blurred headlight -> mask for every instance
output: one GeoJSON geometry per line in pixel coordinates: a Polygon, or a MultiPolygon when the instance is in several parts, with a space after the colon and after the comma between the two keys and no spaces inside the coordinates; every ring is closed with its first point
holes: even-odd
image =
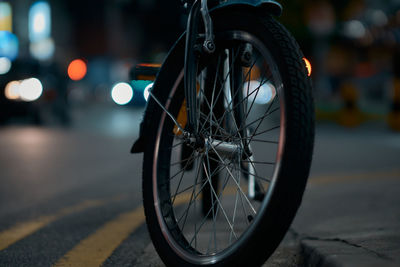
{"type": "Polygon", "coordinates": [[[121,82],[122,83],[117,83],[117,84],[113,86],[111,93],[112,98],[114,102],[120,105],[124,105],[129,103],[133,97],[133,90],[131,86],[127,83],[121,82]]]}
{"type": "Polygon", "coordinates": [[[12,81],[7,84],[5,88],[5,95],[7,99],[12,100],[22,100],[28,102],[34,101],[36,100],[42,95],[43,89],[42,83],[36,78],[30,78],[20,81],[12,81]]]}
{"type": "Polygon", "coordinates": [[[20,82],[18,81],[12,81],[8,83],[5,88],[5,95],[7,99],[11,100],[15,100],[19,99],[20,95],[19,94],[19,90],[20,82]]]}
{"type": "Polygon", "coordinates": [[[28,78],[30,79],[23,80],[20,85],[19,87],[19,91],[20,97],[21,99],[28,102],[37,100],[42,94],[43,90],[43,87],[40,81],[36,78],[28,78]]]}

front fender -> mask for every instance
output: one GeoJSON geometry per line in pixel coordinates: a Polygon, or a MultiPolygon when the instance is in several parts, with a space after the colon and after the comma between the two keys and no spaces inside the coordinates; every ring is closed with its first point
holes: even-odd
{"type": "Polygon", "coordinates": [[[262,9],[266,10],[269,13],[276,16],[280,16],[282,12],[282,5],[276,1],[274,0],[227,0],[223,1],[219,1],[219,4],[217,4],[213,7],[210,8],[210,12],[214,11],[213,10],[230,7],[240,7],[238,6],[262,9]]]}
{"type": "MultiPolygon", "coordinates": [[[[168,97],[169,91],[165,88],[172,88],[172,86],[170,77],[177,77],[182,70],[184,63],[184,54],[185,34],[184,32],[169,52],[157,76],[152,89],[152,93],[161,101],[164,102],[168,97]]],[[[150,125],[158,122],[162,111],[156,102],[150,97],[148,103],[144,112],[143,119],[140,125],[140,130],[139,137],[133,145],[131,149],[131,153],[137,153],[144,152],[146,142],[153,133],[154,128],[150,125]]],[[[265,11],[265,12],[276,16],[280,16],[282,12],[282,6],[277,2],[273,0],[229,0],[225,1],[219,1],[218,4],[210,6],[210,13],[224,9],[233,8],[247,8],[265,11]]]]}

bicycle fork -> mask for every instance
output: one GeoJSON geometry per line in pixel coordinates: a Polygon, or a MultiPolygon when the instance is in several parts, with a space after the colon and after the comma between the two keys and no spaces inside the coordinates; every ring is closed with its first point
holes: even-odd
{"type": "Polygon", "coordinates": [[[190,11],[188,20],[186,36],[184,72],[184,89],[186,101],[187,118],[188,118],[187,130],[191,136],[196,139],[195,146],[203,146],[204,138],[200,137],[198,131],[198,109],[196,85],[198,53],[203,51],[210,54],[215,51],[215,47],[213,35],[213,26],[211,18],[208,11],[207,0],[196,0],[193,4],[190,11]],[[204,41],[201,46],[197,43],[198,35],[198,29],[201,18],[203,19],[205,32],[204,41]]]}

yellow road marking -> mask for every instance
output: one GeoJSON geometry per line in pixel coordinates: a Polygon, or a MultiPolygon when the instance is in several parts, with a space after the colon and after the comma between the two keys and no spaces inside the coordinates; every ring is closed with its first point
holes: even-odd
{"type": "Polygon", "coordinates": [[[143,224],[145,219],[143,209],[144,208],[140,207],[132,211],[120,214],[117,218],[105,224],[94,233],[82,241],[60,259],[54,266],[58,267],[65,266],[83,266],[87,267],[94,266],[100,266],[112,253],[128,236],[130,233],[134,232],[136,228],[143,224]]]}
{"type": "MultiPolygon", "coordinates": [[[[115,219],[105,224],[93,234],[81,242],[65,255],[55,266],[98,266],[102,264],[123,241],[142,224],[144,223],[145,219],[143,212],[143,207],[136,208],[136,210],[121,214],[115,219]]],[[[51,223],[67,215],[103,205],[111,201],[115,201],[121,199],[121,197],[110,199],[88,200],[73,206],[65,208],[54,214],[42,216],[36,219],[20,223],[4,231],[0,232],[0,251],[51,223]]],[[[400,179],[400,170],[393,170],[389,171],[381,171],[364,173],[346,174],[341,175],[337,174],[318,176],[313,176],[309,181],[309,185],[320,185],[350,181],[374,180],[385,179],[400,179]]],[[[179,205],[189,202],[191,194],[186,193],[176,197],[174,204],[179,205]]],[[[228,186],[225,190],[227,195],[233,195],[236,191],[235,187],[228,186]]]]}
{"type": "MultiPolygon", "coordinates": [[[[142,206],[137,209],[120,215],[115,219],[105,224],[93,234],[82,241],[66,254],[54,265],[55,267],[74,266],[100,266],[127,237],[145,222],[145,218],[142,206]]],[[[362,173],[347,175],[318,176],[310,180],[310,184],[324,184],[340,182],[351,180],[374,179],[380,176],[385,177],[400,177],[400,169],[388,172],[362,173]]],[[[173,205],[181,205],[190,202],[191,193],[184,193],[176,197],[173,205]]],[[[233,195],[238,192],[234,186],[227,186],[224,191],[225,195],[233,195]]]]}
{"type": "Polygon", "coordinates": [[[108,202],[117,200],[122,198],[118,197],[116,198],[108,199],[88,200],[73,206],[62,209],[58,212],[52,215],[46,215],[32,220],[19,223],[12,227],[4,231],[0,232],[0,251],[8,247],[18,241],[37,231],[42,228],[51,223],[61,218],[70,214],[79,212],[90,208],[97,207],[103,205],[108,202]]]}
{"type": "MultiPolygon", "coordinates": [[[[143,207],[140,207],[132,211],[120,214],[117,218],[105,224],[94,233],[82,241],[61,258],[53,267],[63,267],[70,266],[83,267],[100,266],[113,252],[129,235],[145,222],[143,207]]],[[[177,196],[174,202],[174,205],[179,205],[190,202],[191,193],[185,193],[177,196]]],[[[229,195],[234,195],[238,190],[231,186],[223,191],[229,195]]]]}
{"type": "Polygon", "coordinates": [[[335,174],[331,175],[313,176],[309,179],[309,185],[321,185],[333,183],[337,183],[349,181],[368,180],[376,180],[383,179],[381,180],[392,179],[396,179],[396,178],[400,179],[400,170],[392,170],[388,171],[365,172],[350,174],[341,174],[343,175],[335,174]]]}

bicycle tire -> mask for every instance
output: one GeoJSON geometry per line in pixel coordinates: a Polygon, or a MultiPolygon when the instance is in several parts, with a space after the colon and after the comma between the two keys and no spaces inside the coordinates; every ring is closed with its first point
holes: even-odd
{"type": "MultiPolygon", "coordinates": [[[[155,107],[151,123],[147,123],[150,134],[146,143],[143,165],[143,200],[147,226],[154,245],[163,262],[168,266],[259,266],[270,256],[279,244],[290,225],[301,202],[311,164],[314,138],[314,111],[311,81],[302,60],[303,56],[297,43],[287,30],[270,16],[261,15],[248,10],[221,10],[212,14],[217,47],[221,44],[233,47],[239,41],[250,43],[259,50],[260,55],[267,55],[276,67],[277,75],[281,80],[279,92],[280,122],[276,152],[276,162],[272,170],[272,179],[266,187],[266,194],[259,206],[254,218],[248,217],[249,222],[238,238],[231,226],[230,236],[235,235],[236,240],[222,249],[209,252],[192,244],[201,241],[200,232],[196,233],[196,222],[194,218],[194,236],[191,241],[180,224],[177,213],[182,218],[181,209],[186,203],[189,208],[183,216],[197,218],[195,201],[188,203],[179,198],[178,189],[172,188],[171,159],[175,150],[177,136],[173,134],[173,124],[163,110],[155,107]],[[195,207],[192,215],[190,209],[191,204],[195,207]],[[240,40],[235,35],[250,39],[240,40]],[[228,39],[223,39],[225,35],[230,35],[228,39]]],[[[176,117],[183,102],[183,47],[182,41],[176,45],[166,63],[172,67],[157,77],[153,90],[159,91],[160,102],[176,117]]],[[[244,170],[242,159],[238,159],[238,177],[244,170]]],[[[217,232],[214,226],[214,237],[207,237],[209,243],[217,241],[217,232]]],[[[193,186],[192,197],[196,195],[197,177],[193,186]]],[[[236,201],[238,198],[240,184],[236,181],[236,201]]],[[[224,209],[221,203],[214,203],[213,207],[224,209]]],[[[213,215],[216,225],[217,216],[213,215]]],[[[236,179],[233,175],[227,179],[236,179]]],[[[229,131],[225,128],[220,131],[229,131]]],[[[222,194],[225,190],[220,188],[222,194]]],[[[231,196],[226,196],[229,201],[231,196]]],[[[257,164],[249,160],[251,164],[257,164]]],[[[229,223],[229,218],[225,217],[229,223]]]]}

